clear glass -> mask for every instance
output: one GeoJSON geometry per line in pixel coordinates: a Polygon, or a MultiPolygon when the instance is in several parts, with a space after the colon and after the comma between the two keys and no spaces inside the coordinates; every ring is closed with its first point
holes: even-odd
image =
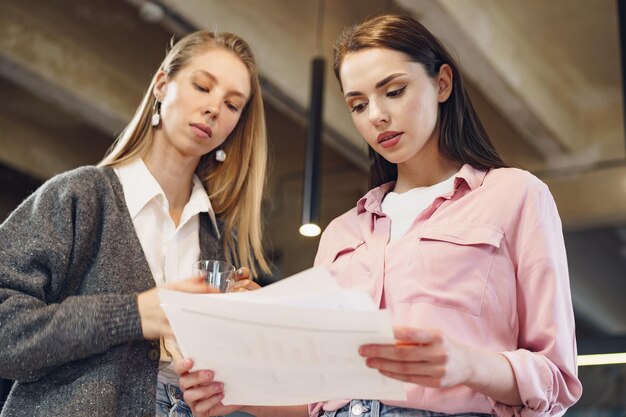
{"type": "Polygon", "coordinates": [[[210,286],[223,293],[229,292],[231,286],[235,279],[235,267],[231,264],[227,262],[215,260],[202,260],[194,263],[192,272],[193,276],[203,276],[206,281],[210,286]]]}

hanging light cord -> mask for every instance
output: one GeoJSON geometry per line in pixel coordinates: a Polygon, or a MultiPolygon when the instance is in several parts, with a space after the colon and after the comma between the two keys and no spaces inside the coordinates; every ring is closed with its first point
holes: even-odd
{"type": "Polygon", "coordinates": [[[324,24],[325,10],[324,8],[325,4],[325,0],[318,0],[317,3],[318,7],[317,14],[316,45],[316,52],[318,56],[323,57],[323,34],[324,24]]]}

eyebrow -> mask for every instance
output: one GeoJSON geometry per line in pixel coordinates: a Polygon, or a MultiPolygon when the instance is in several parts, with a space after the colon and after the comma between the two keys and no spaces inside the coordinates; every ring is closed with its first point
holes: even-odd
{"type": "MultiPolygon", "coordinates": [[[[212,74],[209,72],[205,70],[200,69],[193,72],[193,74],[199,73],[204,75],[210,78],[212,82],[217,82],[217,78],[212,74]]],[[[227,93],[242,97],[244,100],[248,100],[247,99],[246,95],[236,90],[231,90],[227,93]]]]}
{"type": "MultiPolygon", "coordinates": [[[[401,76],[406,75],[405,73],[395,73],[388,76],[376,83],[375,88],[377,89],[383,87],[394,79],[401,76]]],[[[360,95],[361,93],[357,91],[353,91],[346,93],[344,96],[345,98],[360,95]]]]}

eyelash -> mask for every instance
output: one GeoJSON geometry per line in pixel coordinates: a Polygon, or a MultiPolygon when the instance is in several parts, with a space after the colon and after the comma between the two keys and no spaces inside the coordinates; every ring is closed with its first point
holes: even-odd
{"type": "MultiPolygon", "coordinates": [[[[201,92],[206,93],[210,91],[210,89],[202,86],[196,83],[193,83],[195,89],[201,92]]],[[[230,110],[234,112],[238,112],[239,110],[240,109],[236,106],[230,103],[228,103],[226,104],[229,109],[230,110]]]]}
{"type": "Polygon", "coordinates": [[[196,83],[193,84],[196,90],[203,92],[208,92],[211,91],[207,88],[200,85],[196,83]]]}
{"type": "Polygon", "coordinates": [[[406,88],[406,86],[405,86],[398,89],[390,91],[387,93],[386,94],[387,97],[389,97],[393,98],[401,96],[404,92],[406,88]]]}
{"type": "Polygon", "coordinates": [[[366,105],[366,103],[361,103],[357,105],[352,107],[351,110],[351,112],[355,112],[359,113],[363,111],[365,109],[366,105]]]}
{"type": "MultiPolygon", "coordinates": [[[[403,95],[404,92],[406,88],[406,86],[405,86],[398,89],[390,91],[385,94],[386,97],[393,98],[397,98],[403,95]]],[[[355,112],[359,113],[363,111],[368,103],[361,103],[357,105],[356,105],[351,108],[351,112],[355,112]]]]}

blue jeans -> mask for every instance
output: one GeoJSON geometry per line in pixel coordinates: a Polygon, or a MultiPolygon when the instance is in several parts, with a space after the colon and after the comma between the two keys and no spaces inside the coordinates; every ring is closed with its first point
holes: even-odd
{"type": "Polygon", "coordinates": [[[329,412],[324,412],[323,417],[446,417],[450,416],[461,417],[491,417],[491,414],[475,413],[471,413],[448,414],[423,410],[390,406],[383,404],[376,400],[352,400],[349,404],[335,411],[329,412]]]}
{"type": "Polygon", "coordinates": [[[156,405],[156,417],[193,417],[192,411],[184,401],[182,392],[179,387],[174,385],[160,382],[157,382],[156,405]]]}

